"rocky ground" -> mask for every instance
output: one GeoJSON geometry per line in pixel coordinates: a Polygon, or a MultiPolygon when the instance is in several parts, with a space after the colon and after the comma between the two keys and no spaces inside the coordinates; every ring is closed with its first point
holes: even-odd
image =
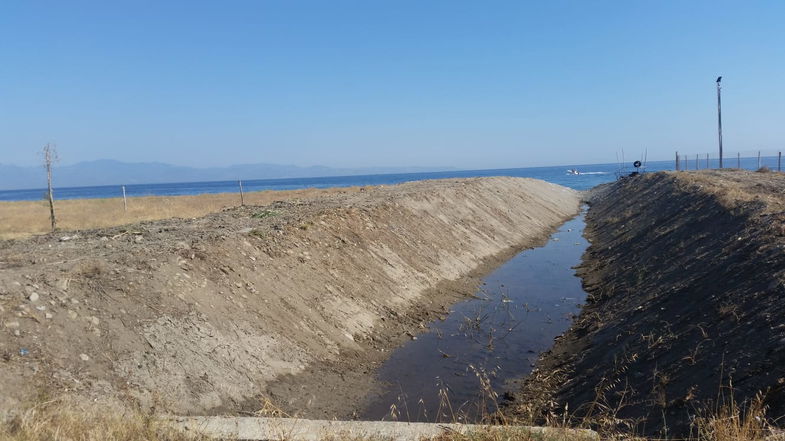
{"type": "Polygon", "coordinates": [[[514,178],[486,178],[419,182],[309,199],[291,199],[264,206],[246,206],[194,219],[172,219],[90,231],[63,232],[21,240],[0,241],[0,412],[11,411],[21,403],[68,395],[110,404],[136,404],[160,413],[197,414],[240,413],[258,410],[267,399],[293,414],[315,417],[349,417],[372,386],[373,370],[392,348],[424,329],[426,323],[445,313],[448,305],[473,291],[479,274],[523,248],[543,242],[557,225],[578,212],[577,192],[537,180],[514,178]]]}
{"type": "Polygon", "coordinates": [[[571,329],[541,358],[533,375],[527,379],[507,411],[520,416],[561,420],[568,413],[572,419],[638,434],[677,437],[695,433],[694,418],[728,400],[750,401],[760,392],[774,422],[785,414],[785,201],[785,174],[726,171],[659,173],[628,178],[595,190],[587,216],[587,236],[591,242],[579,271],[590,298],[571,329]]]}

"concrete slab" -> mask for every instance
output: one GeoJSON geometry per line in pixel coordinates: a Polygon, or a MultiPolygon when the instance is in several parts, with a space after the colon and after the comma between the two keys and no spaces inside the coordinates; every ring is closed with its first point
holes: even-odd
{"type": "Polygon", "coordinates": [[[331,440],[408,441],[432,438],[446,433],[465,434],[470,432],[503,430],[524,438],[530,434],[536,439],[559,441],[599,441],[598,433],[588,430],[517,426],[494,426],[459,424],[390,422],[312,420],[289,418],[237,417],[176,417],[171,420],[173,425],[181,430],[198,433],[218,438],[260,441],[316,441],[331,440]]]}

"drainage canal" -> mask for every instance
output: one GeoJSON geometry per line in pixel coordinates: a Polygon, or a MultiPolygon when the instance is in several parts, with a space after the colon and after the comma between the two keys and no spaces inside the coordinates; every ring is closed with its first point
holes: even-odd
{"type": "Polygon", "coordinates": [[[539,353],[550,348],[555,338],[569,328],[573,315],[578,313],[586,295],[574,270],[589,243],[583,238],[584,219],[582,214],[562,225],[543,247],[523,251],[485,278],[482,286],[474,298],[455,305],[446,320],[431,323],[428,331],[395,351],[378,371],[378,379],[387,386],[383,393],[374,397],[361,415],[362,419],[441,422],[446,421],[476,421],[495,407],[493,395],[501,393],[507,380],[523,377],[529,373],[539,353]]]}

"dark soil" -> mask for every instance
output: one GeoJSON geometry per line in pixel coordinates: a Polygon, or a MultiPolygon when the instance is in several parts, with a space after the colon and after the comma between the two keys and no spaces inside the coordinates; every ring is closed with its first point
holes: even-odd
{"type": "Polygon", "coordinates": [[[628,178],[600,189],[591,197],[586,233],[591,242],[579,271],[590,298],[571,329],[539,360],[536,371],[524,382],[507,411],[536,420],[561,419],[566,413],[577,421],[587,421],[599,428],[625,429],[639,435],[684,436],[694,430],[694,418],[728,400],[748,401],[761,392],[772,420],[785,415],[785,210],[785,174],[731,171],[695,173],[660,173],[628,178]]]}

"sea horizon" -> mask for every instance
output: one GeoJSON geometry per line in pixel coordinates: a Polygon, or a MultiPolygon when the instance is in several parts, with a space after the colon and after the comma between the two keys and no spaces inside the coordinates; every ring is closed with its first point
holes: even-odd
{"type": "MultiPolygon", "coordinates": [[[[571,164],[550,166],[457,170],[448,170],[428,172],[365,174],[336,176],[242,179],[243,190],[247,192],[312,188],[325,188],[400,184],[404,182],[437,179],[501,176],[534,178],[561,185],[578,190],[585,190],[600,184],[614,180],[635,170],[631,161],[627,163],[571,164]],[[568,170],[577,170],[579,174],[570,174],[568,170]]],[[[178,196],[223,193],[240,193],[238,180],[169,182],[138,184],[118,184],[94,186],[79,186],[57,187],[55,174],[55,200],[116,198],[123,197],[122,188],[125,187],[126,197],[165,196],[178,196]]],[[[0,190],[0,201],[32,201],[45,199],[46,187],[28,189],[0,190]]],[[[671,161],[647,161],[640,170],[646,172],[674,170],[675,162],[671,161]]],[[[756,169],[757,158],[741,158],[741,169],[756,169]]],[[[761,164],[776,168],[776,157],[761,157],[761,164]]],[[[701,160],[697,168],[718,168],[717,159],[710,159],[707,167],[701,160]]],[[[693,165],[689,169],[694,170],[697,166],[693,165]]]]}

